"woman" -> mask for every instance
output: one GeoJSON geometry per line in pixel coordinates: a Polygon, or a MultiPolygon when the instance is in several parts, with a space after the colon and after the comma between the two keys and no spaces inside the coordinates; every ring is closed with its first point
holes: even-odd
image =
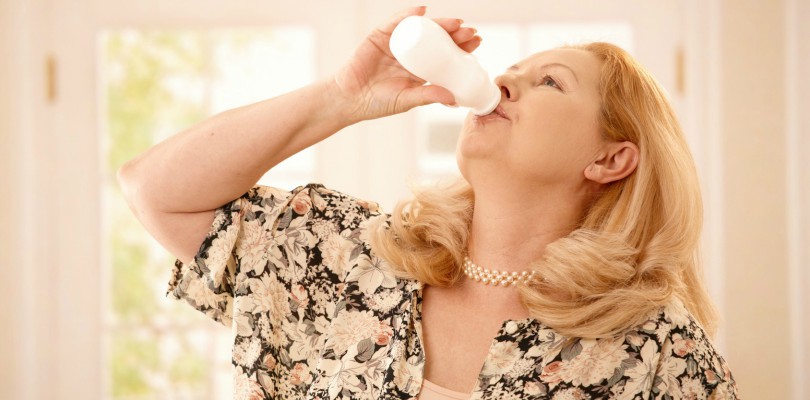
{"type": "MultiPolygon", "coordinates": [[[[454,102],[451,93],[408,74],[389,54],[388,36],[398,21],[410,14],[424,15],[424,7],[405,11],[372,33],[335,77],[267,101],[223,112],[151,148],[118,171],[131,207],[148,231],[178,258],[168,292],[234,330],[235,397],[240,399],[285,398],[433,399],[737,398],[735,380],[709,340],[717,317],[703,287],[695,254],[701,222],[701,204],[694,165],[671,108],[655,81],[622,50],[605,43],[555,49],[522,60],[496,79],[503,98],[495,113],[482,117],[467,116],[456,154],[463,179],[448,188],[419,191],[414,201],[401,204],[389,215],[375,205],[314,183],[289,191],[254,185],[267,170],[288,157],[353,123],[403,112],[418,105],[454,102]]],[[[438,20],[463,50],[472,51],[481,43],[474,30],[453,19],[438,20]]]]}

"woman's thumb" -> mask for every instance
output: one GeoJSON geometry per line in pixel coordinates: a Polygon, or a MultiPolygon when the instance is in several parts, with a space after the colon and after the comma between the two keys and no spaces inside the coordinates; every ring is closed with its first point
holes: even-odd
{"type": "Polygon", "coordinates": [[[411,93],[413,96],[410,100],[413,107],[436,103],[439,103],[451,106],[456,105],[455,99],[452,93],[447,89],[437,85],[425,85],[417,88],[411,93]]]}

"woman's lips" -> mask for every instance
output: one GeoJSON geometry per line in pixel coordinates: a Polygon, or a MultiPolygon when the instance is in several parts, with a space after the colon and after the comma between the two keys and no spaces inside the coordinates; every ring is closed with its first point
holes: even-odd
{"type": "Polygon", "coordinates": [[[510,121],[509,117],[503,108],[499,105],[489,114],[484,115],[475,117],[476,121],[481,122],[479,123],[490,122],[500,120],[510,121]]]}
{"type": "Polygon", "coordinates": [[[498,105],[493,112],[494,113],[505,119],[510,120],[509,116],[506,113],[506,112],[502,106],[498,105]]]}

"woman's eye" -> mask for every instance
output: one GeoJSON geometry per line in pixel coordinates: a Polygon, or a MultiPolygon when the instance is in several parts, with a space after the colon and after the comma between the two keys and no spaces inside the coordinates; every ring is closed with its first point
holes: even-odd
{"type": "Polygon", "coordinates": [[[552,87],[554,87],[561,90],[561,89],[560,85],[556,82],[556,80],[549,75],[545,75],[539,80],[539,85],[544,85],[549,84],[549,83],[553,85],[552,87]]]}

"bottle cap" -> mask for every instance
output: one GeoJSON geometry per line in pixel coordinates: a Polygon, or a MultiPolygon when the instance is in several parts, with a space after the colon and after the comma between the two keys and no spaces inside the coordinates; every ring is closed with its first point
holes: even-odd
{"type": "Polygon", "coordinates": [[[480,116],[489,114],[499,105],[501,98],[501,94],[500,90],[496,85],[492,84],[490,87],[490,94],[484,103],[479,107],[472,108],[472,112],[476,115],[480,116]]]}

